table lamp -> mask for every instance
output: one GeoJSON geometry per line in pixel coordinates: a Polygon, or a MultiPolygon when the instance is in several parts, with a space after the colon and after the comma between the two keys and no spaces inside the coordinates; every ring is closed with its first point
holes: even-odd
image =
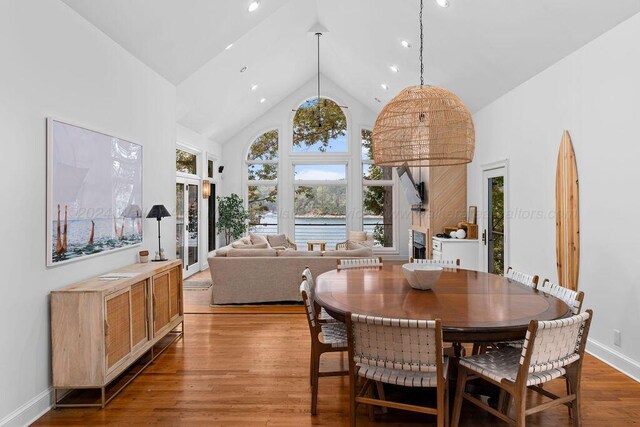
{"type": "Polygon", "coordinates": [[[161,246],[161,242],[160,223],[162,218],[171,216],[167,210],[164,205],[153,205],[146,218],[156,218],[158,225],[158,247],[159,245],[158,257],[157,259],[153,259],[153,261],[166,261],[167,259],[163,257],[161,246]]]}

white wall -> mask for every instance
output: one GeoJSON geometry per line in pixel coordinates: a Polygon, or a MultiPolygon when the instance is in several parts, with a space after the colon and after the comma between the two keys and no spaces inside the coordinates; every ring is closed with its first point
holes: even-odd
{"type": "MultiPolygon", "coordinates": [[[[244,197],[245,163],[246,154],[249,146],[259,135],[268,130],[278,129],[280,133],[280,164],[290,164],[289,152],[292,145],[292,123],[295,109],[306,100],[317,96],[317,82],[315,77],[293,92],[285,99],[268,110],[260,117],[223,144],[222,149],[222,157],[225,168],[222,177],[223,191],[225,195],[236,193],[244,197]]],[[[376,114],[352,97],[348,93],[326,77],[322,75],[322,96],[327,97],[348,108],[345,112],[348,124],[348,140],[351,146],[350,151],[352,165],[359,165],[361,160],[360,141],[362,128],[372,129],[376,118],[376,114]]],[[[398,257],[408,258],[408,230],[411,226],[411,212],[401,191],[397,191],[398,207],[396,214],[396,220],[398,224],[398,257]]],[[[278,206],[293,206],[293,190],[289,191],[281,185],[278,196],[278,206]]],[[[360,186],[352,186],[352,192],[348,193],[350,206],[362,206],[362,191],[355,191],[360,186]]],[[[290,167],[278,170],[279,183],[293,182],[292,172],[290,167]]],[[[348,179],[353,182],[362,181],[362,172],[359,166],[350,168],[348,179]]],[[[281,231],[293,236],[293,223],[285,218],[281,223],[281,231]]],[[[356,224],[355,218],[350,224],[349,219],[354,217],[348,215],[347,229],[360,229],[362,224],[356,224]]]]}
{"type": "MultiPolygon", "coordinates": [[[[214,176],[212,182],[216,184],[216,190],[218,194],[221,192],[221,184],[217,170],[218,166],[222,164],[221,159],[221,144],[210,139],[188,128],[178,124],[176,129],[177,131],[177,143],[182,146],[185,146],[195,151],[199,152],[201,161],[201,178],[207,177],[207,162],[210,155],[214,160],[214,176]]],[[[208,200],[201,199],[199,220],[200,218],[200,270],[206,270],[208,266],[207,258],[209,254],[208,247],[208,200]]]]}
{"type": "MultiPolygon", "coordinates": [[[[2,146],[2,158],[0,170],[0,235],[3,243],[0,247],[0,268],[2,272],[0,306],[0,322],[3,326],[3,338],[0,347],[0,425],[23,425],[49,406],[51,378],[50,365],[49,291],[66,285],[135,262],[139,247],[47,269],[45,265],[46,233],[46,156],[45,117],[50,116],[128,139],[143,145],[144,171],[144,208],[163,203],[171,210],[175,204],[174,184],[175,114],[175,88],[62,3],[58,1],[4,0],[0,4],[0,139],[2,146]]],[[[172,257],[175,225],[170,217],[161,223],[165,231],[163,245],[172,257]]],[[[155,249],[156,223],[145,220],[143,248],[155,249]]]]}
{"type": "Polygon", "coordinates": [[[510,211],[520,216],[511,220],[511,265],[557,281],[555,261],[555,223],[552,214],[555,208],[555,173],[558,148],[564,128],[570,131],[576,153],[580,188],[580,219],[581,253],[579,288],[587,294],[584,307],[595,309],[588,350],[635,377],[640,379],[640,271],[637,267],[640,254],[640,234],[635,223],[640,207],[637,185],[640,180],[640,149],[638,121],[640,116],[640,15],[636,15],[484,108],[475,115],[477,145],[475,158],[468,171],[469,205],[481,205],[481,164],[509,159],[510,211]],[[622,330],[622,347],[613,347],[613,329],[622,330]],[[526,219],[524,213],[542,214],[541,219],[526,219]]]}

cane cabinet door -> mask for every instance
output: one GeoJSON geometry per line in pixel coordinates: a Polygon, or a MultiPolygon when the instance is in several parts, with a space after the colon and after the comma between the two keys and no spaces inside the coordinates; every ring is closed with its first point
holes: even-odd
{"type": "Polygon", "coordinates": [[[142,281],[131,286],[131,313],[132,347],[134,351],[149,340],[148,314],[147,281],[142,281]]]}
{"type": "Polygon", "coordinates": [[[171,291],[170,282],[170,276],[169,272],[165,272],[155,276],[154,275],[152,284],[153,288],[153,315],[154,333],[156,334],[168,325],[171,319],[170,312],[170,295],[171,291]]]}
{"type": "Polygon", "coordinates": [[[105,299],[105,335],[106,367],[108,372],[120,361],[131,353],[131,289],[128,288],[112,295],[108,295],[105,299]]]}
{"type": "Polygon", "coordinates": [[[170,304],[169,308],[170,320],[173,320],[182,314],[182,288],[181,283],[180,276],[182,272],[179,268],[175,268],[169,271],[170,300],[170,304]]]}

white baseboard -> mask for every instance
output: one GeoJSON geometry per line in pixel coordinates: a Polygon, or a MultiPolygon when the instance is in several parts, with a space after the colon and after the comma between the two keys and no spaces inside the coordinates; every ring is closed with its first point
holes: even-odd
{"type": "Polygon", "coordinates": [[[586,351],[603,362],[638,382],[640,382],[640,363],[605,345],[593,339],[589,338],[587,344],[586,351]]]}
{"type": "Polygon", "coordinates": [[[28,426],[39,418],[53,407],[53,388],[50,387],[39,394],[0,420],[0,427],[17,427],[28,426]]]}

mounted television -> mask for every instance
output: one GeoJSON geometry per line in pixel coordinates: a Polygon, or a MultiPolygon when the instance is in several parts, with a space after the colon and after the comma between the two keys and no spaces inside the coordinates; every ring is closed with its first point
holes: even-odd
{"type": "Polygon", "coordinates": [[[422,210],[422,206],[424,202],[424,183],[415,184],[410,168],[406,166],[397,168],[398,176],[408,202],[412,206],[412,210],[422,210]]]}

